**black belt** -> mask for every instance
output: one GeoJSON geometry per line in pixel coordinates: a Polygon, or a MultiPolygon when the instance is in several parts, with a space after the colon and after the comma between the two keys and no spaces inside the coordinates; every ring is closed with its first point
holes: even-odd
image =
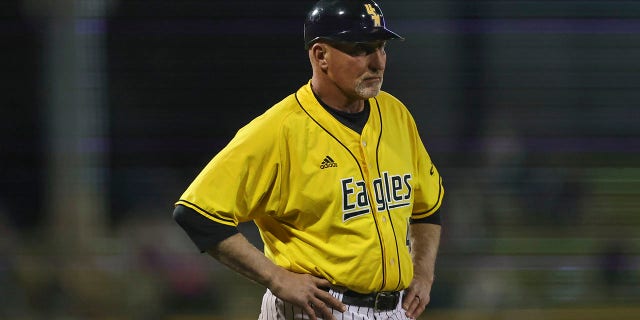
{"type": "Polygon", "coordinates": [[[386,292],[380,292],[364,294],[348,290],[343,293],[342,302],[348,305],[350,305],[371,308],[376,310],[383,311],[392,310],[396,308],[400,300],[400,291],[386,292]]]}

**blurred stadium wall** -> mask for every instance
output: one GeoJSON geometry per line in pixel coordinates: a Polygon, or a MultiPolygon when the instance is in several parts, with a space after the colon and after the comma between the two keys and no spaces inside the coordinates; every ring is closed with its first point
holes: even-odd
{"type": "MultiPolygon", "coordinates": [[[[0,3],[0,68],[2,75],[0,142],[0,319],[257,319],[262,288],[228,271],[212,259],[200,254],[171,219],[172,204],[201,168],[245,123],[305,83],[311,74],[302,43],[302,20],[312,1],[5,0],[0,3]]],[[[413,112],[425,143],[445,179],[444,230],[432,302],[423,319],[640,319],[640,106],[640,1],[380,1],[390,27],[406,37],[406,41],[390,43],[384,89],[400,98],[413,112]]],[[[253,225],[241,225],[241,230],[259,247],[261,242],[253,225]]]]}

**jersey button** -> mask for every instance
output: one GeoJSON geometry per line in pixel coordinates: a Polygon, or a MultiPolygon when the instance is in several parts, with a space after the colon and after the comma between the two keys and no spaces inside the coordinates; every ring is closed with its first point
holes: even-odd
{"type": "Polygon", "coordinates": [[[383,223],[386,223],[387,220],[386,217],[382,217],[382,219],[381,219],[383,223]]]}
{"type": "Polygon", "coordinates": [[[393,266],[395,264],[395,260],[394,259],[390,259],[389,263],[390,262],[391,263],[389,264],[393,266]]]}
{"type": "Polygon", "coordinates": [[[363,141],[362,144],[365,148],[367,146],[367,142],[365,141],[363,141]]]}

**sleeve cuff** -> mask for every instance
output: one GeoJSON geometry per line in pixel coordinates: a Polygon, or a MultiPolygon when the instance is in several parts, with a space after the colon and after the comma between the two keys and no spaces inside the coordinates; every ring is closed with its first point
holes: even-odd
{"type": "Polygon", "coordinates": [[[440,215],[439,210],[426,217],[422,218],[414,219],[412,218],[410,222],[412,223],[410,224],[419,223],[427,223],[441,225],[441,217],[440,215]]]}
{"type": "Polygon", "coordinates": [[[205,252],[214,247],[222,241],[240,232],[235,226],[231,226],[215,222],[192,209],[183,205],[177,205],[173,212],[173,218],[185,231],[201,252],[205,252]]]}

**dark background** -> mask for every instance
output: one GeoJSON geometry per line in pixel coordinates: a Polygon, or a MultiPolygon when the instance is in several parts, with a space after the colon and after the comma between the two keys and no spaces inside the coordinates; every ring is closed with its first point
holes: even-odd
{"type": "MultiPolygon", "coordinates": [[[[57,317],[137,319],[203,315],[256,319],[263,288],[238,277],[197,251],[171,219],[172,204],[212,156],[224,146],[240,127],[309,80],[311,72],[302,39],[302,22],[313,1],[62,1],[58,4],[13,0],[0,3],[0,52],[2,124],[0,128],[0,299],[0,318],[57,317]]],[[[445,182],[444,229],[436,283],[431,301],[432,318],[495,319],[517,312],[516,318],[572,319],[576,318],[631,319],[640,314],[634,303],[640,296],[640,114],[640,3],[635,1],[388,1],[380,3],[390,28],[407,39],[390,43],[384,89],[401,99],[413,113],[424,141],[445,182]]],[[[241,228],[255,244],[261,243],[251,225],[241,228]]]]}

